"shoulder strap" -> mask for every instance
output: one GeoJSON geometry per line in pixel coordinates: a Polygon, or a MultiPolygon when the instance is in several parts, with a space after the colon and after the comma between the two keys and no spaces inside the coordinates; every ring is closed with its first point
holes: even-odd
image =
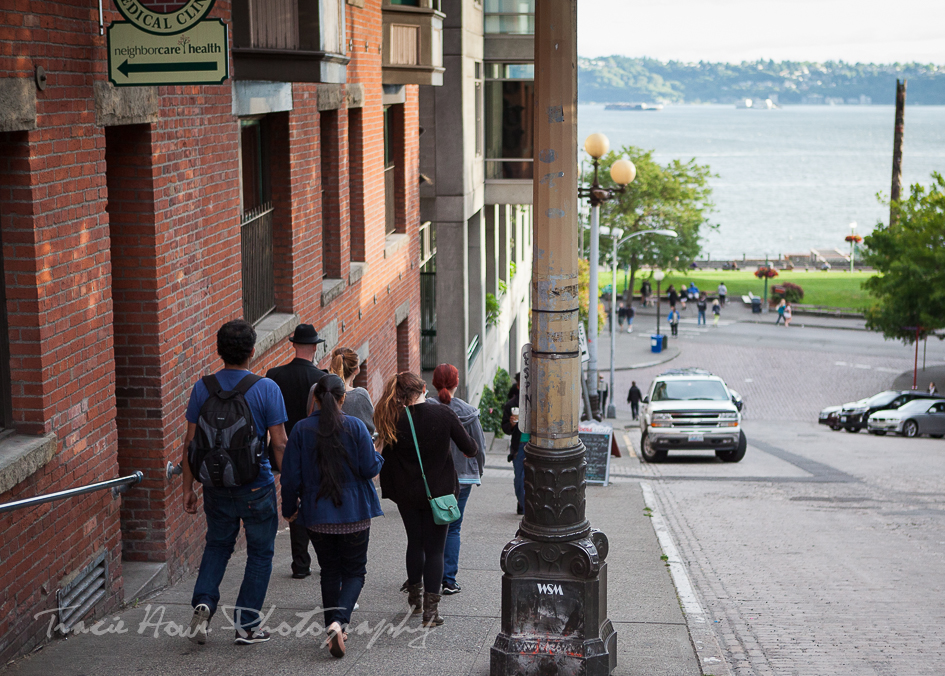
{"type": "Polygon", "coordinates": [[[262,377],[256,374],[250,373],[243,377],[233,390],[245,396],[248,392],[262,377]]]}
{"type": "Polygon", "coordinates": [[[413,421],[412,416],[408,407],[404,407],[406,412],[418,458],[418,462],[420,465],[422,475],[428,499],[432,499],[431,493],[428,484],[423,467],[413,421]]]}
{"type": "Polygon", "coordinates": [[[214,374],[209,374],[211,375],[204,376],[202,380],[210,395],[215,395],[222,390],[218,380],[214,374]]]}

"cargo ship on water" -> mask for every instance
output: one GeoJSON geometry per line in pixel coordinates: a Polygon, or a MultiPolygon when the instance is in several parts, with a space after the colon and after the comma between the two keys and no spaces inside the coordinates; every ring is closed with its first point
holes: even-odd
{"type": "Polygon", "coordinates": [[[605,110],[636,111],[658,111],[663,109],[663,104],[633,103],[610,103],[605,106],[605,110]]]}

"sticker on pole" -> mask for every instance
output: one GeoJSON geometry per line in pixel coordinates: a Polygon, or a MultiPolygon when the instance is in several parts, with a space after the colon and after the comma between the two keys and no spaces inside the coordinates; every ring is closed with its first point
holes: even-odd
{"type": "Polygon", "coordinates": [[[533,405],[534,387],[531,369],[531,343],[527,343],[523,345],[521,353],[521,366],[519,409],[520,407],[519,420],[519,428],[524,433],[531,434],[531,410],[533,405]]]}
{"type": "Polygon", "coordinates": [[[579,324],[579,341],[580,359],[582,364],[589,362],[589,358],[587,338],[583,322],[579,324]]]}

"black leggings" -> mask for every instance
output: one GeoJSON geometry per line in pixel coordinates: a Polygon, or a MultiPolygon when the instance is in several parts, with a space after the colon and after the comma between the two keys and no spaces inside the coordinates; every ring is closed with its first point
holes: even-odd
{"type": "Polygon", "coordinates": [[[444,553],[449,525],[436,525],[433,520],[432,511],[428,509],[422,510],[398,504],[398,509],[402,518],[407,536],[406,565],[409,584],[415,584],[423,580],[425,591],[429,593],[439,593],[443,578],[444,564],[444,553]]]}

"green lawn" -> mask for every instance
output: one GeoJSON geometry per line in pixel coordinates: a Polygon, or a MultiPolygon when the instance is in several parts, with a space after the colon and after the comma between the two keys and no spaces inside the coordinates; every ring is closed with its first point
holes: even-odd
{"type": "MultiPolygon", "coordinates": [[[[818,305],[859,310],[870,304],[869,296],[861,285],[871,274],[862,272],[817,271],[779,271],[779,276],[769,281],[769,296],[771,285],[783,282],[791,282],[802,287],[804,292],[803,304],[818,305]]],[[[720,281],[724,281],[728,289],[729,298],[745,295],[750,291],[759,296],[764,296],[764,280],[757,279],[751,270],[728,271],[694,270],[689,273],[670,272],[661,283],[663,294],[671,283],[679,289],[693,281],[699,289],[714,294],[720,281]]],[[[611,274],[602,270],[600,276],[600,288],[610,285],[611,274]]],[[[622,292],[626,282],[624,272],[618,270],[618,292],[622,292]]],[[[638,273],[635,282],[635,291],[639,291],[643,277],[650,273],[638,273]]],[[[651,282],[655,293],[656,283],[651,282]]]]}

